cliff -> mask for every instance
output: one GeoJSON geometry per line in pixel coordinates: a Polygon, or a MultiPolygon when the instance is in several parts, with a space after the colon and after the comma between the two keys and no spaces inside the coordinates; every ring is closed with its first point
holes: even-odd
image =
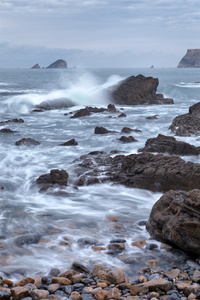
{"type": "Polygon", "coordinates": [[[67,62],[62,59],[59,59],[47,67],[47,69],[51,68],[49,69],[53,69],[57,68],[55,69],[60,68],[67,68],[67,62]]]}
{"type": "Polygon", "coordinates": [[[188,49],[186,55],[182,58],[177,67],[178,68],[200,68],[200,49],[188,49]]]}

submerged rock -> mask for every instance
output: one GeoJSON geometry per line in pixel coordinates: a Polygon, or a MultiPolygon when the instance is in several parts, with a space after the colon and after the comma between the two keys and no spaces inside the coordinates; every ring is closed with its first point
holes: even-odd
{"type": "Polygon", "coordinates": [[[37,141],[33,139],[29,138],[22,138],[22,139],[16,142],[15,145],[19,146],[23,145],[28,146],[36,146],[41,144],[37,141]]]}
{"type": "Polygon", "coordinates": [[[173,104],[173,100],[169,98],[164,98],[162,94],[156,94],[157,88],[159,83],[158,78],[148,77],[146,77],[140,74],[141,75],[135,76],[131,76],[120,82],[117,86],[117,87],[112,88],[114,89],[111,93],[111,98],[113,102],[122,105],[134,105],[155,104],[173,104]]]}
{"type": "Polygon", "coordinates": [[[178,155],[198,155],[200,152],[200,147],[196,147],[185,142],[179,141],[178,141],[173,137],[169,136],[165,136],[160,134],[155,138],[151,138],[146,141],[145,146],[145,147],[138,150],[140,152],[157,152],[173,154],[178,155]]]}
{"type": "Polygon", "coordinates": [[[152,237],[153,238],[166,243],[169,243],[178,247],[185,251],[195,254],[200,255],[200,230],[199,232],[200,224],[200,189],[196,189],[188,192],[180,191],[170,191],[164,194],[154,205],[151,212],[149,219],[147,223],[147,229],[152,237]]]}
{"type": "Polygon", "coordinates": [[[16,119],[13,119],[5,121],[1,121],[0,124],[13,123],[24,123],[24,120],[20,118],[21,119],[14,118],[16,119]]]}
{"type": "Polygon", "coordinates": [[[179,136],[183,136],[200,135],[200,102],[197,103],[193,105],[194,106],[189,107],[189,113],[178,116],[175,118],[169,128],[175,135],[179,136]]]}

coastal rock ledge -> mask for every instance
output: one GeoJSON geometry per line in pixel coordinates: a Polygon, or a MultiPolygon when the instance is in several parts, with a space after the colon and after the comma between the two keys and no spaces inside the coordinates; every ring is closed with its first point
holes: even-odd
{"type": "Polygon", "coordinates": [[[182,58],[177,67],[178,68],[200,68],[200,49],[188,49],[186,55],[182,58]]]}
{"type": "Polygon", "coordinates": [[[200,255],[200,230],[199,232],[200,224],[200,189],[195,189],[188,192],[182,191],[175,191],[171,190],[164,194],[154,205],[151,212],[149,219],[147,223],[147,228],[152,238],[167,243],[174,245],[180,248],[185,251],[198,255],[200,255]]]}
{"type": "Polygon", "coordinates": [[[117,104],[124,105],[134,105],[165,104],[173,104],[173,99],[169,98],[163,98],[165,97],[161,94],[156,94],[157,89],[159,82],[158,78],[148,77],[146,77],[140,74],[140,75],[135,76],[131,76],[122,81],[116,86],[112,88],[111,95],[110,94],[111,101],[117,104]]]}

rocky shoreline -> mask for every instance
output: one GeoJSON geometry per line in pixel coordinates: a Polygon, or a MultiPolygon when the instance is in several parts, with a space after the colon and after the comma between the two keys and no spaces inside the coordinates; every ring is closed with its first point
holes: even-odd
{"type": "Polygon", "coordinates": [[[30,277],[25,277],[15,282],[2,276],[0,278],[0,299],[5,300],[11,299],[16,300],[25,299],[23,300],[51,299],[49,300],[60,299],[87,300],[102,300],[117,299],[121,300],[160,299],[177,300],[196,299],[200,299],[200,269],[199,260],[196,261],[188,260],[185,265],[181,268],[177,266],[170,267],[165,270],[161,269],[158,265],[156,260],[152,260],[148,262],[148,266],[144,266],[138,273],[138,277],[132,280],[125,276],[124,271],[120,269],[110,269],[105,266],[98,264],[94,266],[93,270],[89,270],[85,265],[79,262],[73,262],[71,268],[62,272],[58,268],[51,269],[47,275],[40,275],[36,278],[30,277]]]}

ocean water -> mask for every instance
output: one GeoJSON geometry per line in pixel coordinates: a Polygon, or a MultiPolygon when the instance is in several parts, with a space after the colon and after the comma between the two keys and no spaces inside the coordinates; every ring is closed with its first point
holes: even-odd
{"type": "MultiPolygon", "coordinates": [[[[124,151],[128,154],[135,153],[145,145],[146,140],[159,134],[173,135],[168,129],[173,119],[178,115],[187,113],[190,106],[200,101],[200,69],[72,69],[60,70],[42,69],[38,70],[28,69],[0,69],[0,121],[5,121],[16,118],[22,118],[25,123],[10,123],[0,124],[0,129],[8,128],[17,132],[13,134],[0,133],[0,271],[14,279],[25,275],[35,276],[39,274],[46,274],[53,267],[57,267],[63,270],[69,269],[73,261],[80,261],[90,268],[96,263],[100,263],[112,267],[122,268],[130,277],[135,275],[139,267],[144,266],[148,259],[157,259],[161,265],[181,259],[184,263],[185,256],[179,253],[171,254],[162,249],[160,243],[152,240],[141,221],[147,221],[153,204],[160,198],[162,194],[140,189],[133,189],[118,185],[110,184],[98,184],[74,188],[73,184],[74,174],[74,160],[87,153],[98,150],[108,152],[112,150],[124,151]],[[174,99],[174,105],[115,106],[119,109],[123,108],[127,118],[109,118],[109,113],[93,114],[87,117],[75,119],[70,119],[71,113],[86,106],[106,107],[109,103],[107,89],[129,76],[139,74],[155,77],[159,79],[158,93],[174,99]],[[48,173],[52,169],[65,169],[69,174],[69,184],[66,188],[56,189],[48,193],[40,193],[35,180],[42,174],[48,173]],[[77,241],[81,238],[95,238],[100,246],[107,247],[110,241],[117,238],[126,239],[126,248],[122,253],[114,254],[107,251],[94,251],[90,245],[83,248],[77,241]],[[128,127],[143,131],[131,134],[139,141],[131,144],[121,144],[118,139],[122,136],[120,132],[123,127],[128,127]],[[38,147],[15,146],[15,142],[23,138],[33,138],[41,143],[38,147]],[[119,133],[103,135],[94,135],[95,126],[102,126],[119,133]],[[62,147],[58,145],[73,138],[77,139],[78,147],[62,147]],[[140,249],[130,244],[141,239],[146,239],[147,247],[140,249]],[[42,112],[32,112],[39,105],[56,108],[42,112]],[[157,249],[151,252],[148,248],[152,243],[156,245],[157,249]],[[145,118],[154,115],[158,115],[157,119],[149,120],[145,118]],[[118,222],[111,222],[109,217],[115,217],[118,222]]],[[[176,137],[177,139],[188,142],[196,146],[200,146],[200,137],[176,137]]],[[[188,161],[199,162],[199,156],[181,157],[188,161]]]]}

